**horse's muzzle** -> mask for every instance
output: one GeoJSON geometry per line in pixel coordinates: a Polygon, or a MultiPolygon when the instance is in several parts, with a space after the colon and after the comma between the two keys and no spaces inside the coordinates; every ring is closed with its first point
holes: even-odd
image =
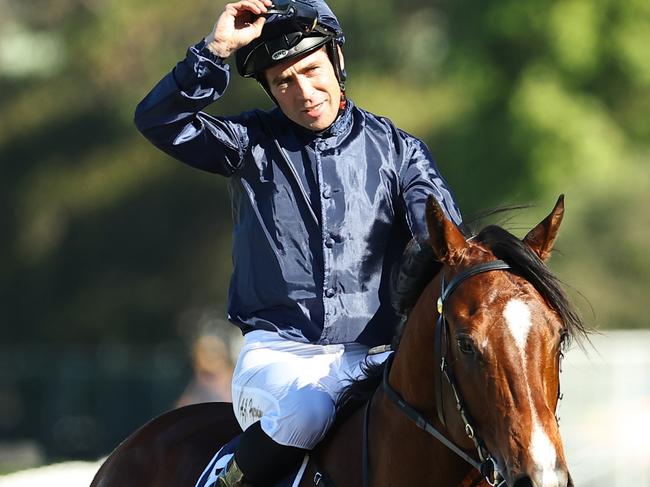
{"type": "Polygon", "coordinates": [[[573,487],[573,482],[567,471],[558,470],[555,474],[555,479],[549,482],[548,479],[543,480],[541,475],[535,475],[532,477],[525,475],[517,477],[511,487],[573,487]]]}

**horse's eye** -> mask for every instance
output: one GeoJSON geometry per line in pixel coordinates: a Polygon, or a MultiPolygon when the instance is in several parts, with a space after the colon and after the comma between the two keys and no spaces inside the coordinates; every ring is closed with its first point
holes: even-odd
{"type": "Polygon", "coordinates": [[[569,335],[567,331],[563,330],[560,335],[560,346],[559,348],[560,352],[566,351],[568,349],[569,341],[569,335]]]}
{"type": "Polygon", "coordinates": [[[461,337],[457,338],[457,343],[458,347],[461,352],[462,353],[468,355],[474,354],[475,352],[474,346],[471,340],[467,337],[461,337]]]}

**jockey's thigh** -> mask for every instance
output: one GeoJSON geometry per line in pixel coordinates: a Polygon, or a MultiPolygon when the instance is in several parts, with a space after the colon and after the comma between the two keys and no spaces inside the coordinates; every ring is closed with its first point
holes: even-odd
{"type": "Polygon", "coordinates": [[[266,331],[254,331],[247,334],[234,371],[232,383],[233,408],[241,427],[245,429],[259,420],[263,431],[279,444],[311,450],[324,436],[334,419],[336,400],[350,379],[362,377],[363,373],[361,367],[367,355],[368,348],[360,344],[319,345],[288,340],[275,333],[266,331]]]}

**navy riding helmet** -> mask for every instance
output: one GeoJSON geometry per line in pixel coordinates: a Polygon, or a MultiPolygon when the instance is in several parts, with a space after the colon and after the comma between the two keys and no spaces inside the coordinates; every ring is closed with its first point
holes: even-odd
{"type": "Polygon", "coordinates": [[[255,78],[263,87],[270,94],[264,75],[265,70],[280,63],[315,51],[324,45],[331,60],[340,85],[343,92],[346,75],[341,66],[338,50],[338,46],[343,44],[345,40],[340,24],[328,5],[323,0],[275,0],[267,14],[268,18],[260,36],[236,52],[236,67],[241,76],[255,78]]]}

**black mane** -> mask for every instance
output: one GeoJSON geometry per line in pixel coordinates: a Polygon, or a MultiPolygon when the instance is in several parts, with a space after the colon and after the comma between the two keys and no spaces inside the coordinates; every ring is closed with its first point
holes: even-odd
{"type": "MultiPolygon", "coordinates": [[[[558,315],[564,326],[564,332],[567,339],[565,346],[573,339],[587,338],[589,331],[577,311],[570,302],[562,288],[560,281],[534,252],[526,244],[506,230],[496,225],[489,225],[472,238],[474,242],[480,244],[493,253],[495,257],[508,263],[514,273],[519,275],[531,284],[540,294],[545,301],[558,315]]],[[[383,365],[365,367],[367,378],[352,382],[345,388],[338,402],[338,408],[348,409],[367,401],[381,381],[383,365]]],[[[427,284],[435,276],[431,276],[431,266],[422,266],[423,279],[414,279],[415,286],[410,292],[419,296],[424,288],[423,281],[427,284]]],[[[393,349],[396,350],[407,318],[405,314],[393,340],[393,349]]]]}

